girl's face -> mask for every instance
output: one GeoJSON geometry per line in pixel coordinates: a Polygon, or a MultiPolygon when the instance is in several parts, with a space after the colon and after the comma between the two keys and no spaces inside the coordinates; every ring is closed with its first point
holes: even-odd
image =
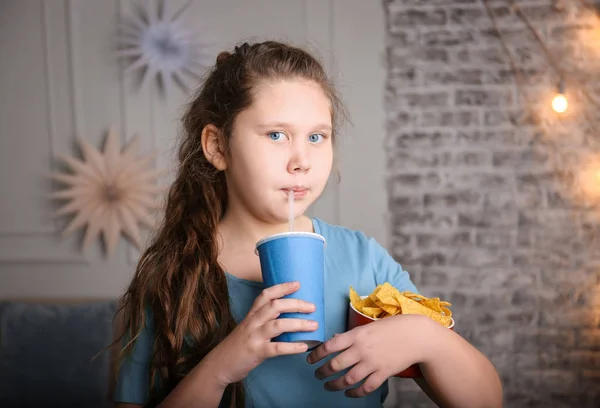
{"type": "Polygon", "coordinates": [[[253,216],[270,223],[285,223],[288,218],[288,193],[293,190],[295,199],[295,216],[300,216],[322,193],[331,172],[333,159],[331,105],[321,87],[315,82],[303,79],[265,81],[253,91],[254,101],[249,108],[238,115],[234,124],[230,141],[226,172],[231,209],[240,206],[253,216]]]}

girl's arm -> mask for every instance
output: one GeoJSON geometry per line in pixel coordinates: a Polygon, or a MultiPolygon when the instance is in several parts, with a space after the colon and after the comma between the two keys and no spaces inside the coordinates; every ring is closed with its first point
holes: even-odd
{"type": "MultiPolygon", "coordinates": [[[[478,350],[452,331],[427,318],[425,322],[433,323],[430,334],[425,327],[427,333],[423,341],[428,343],[426,349],[429,360],[421,365],[425,379],[416,381],[426,394],[441,407],[502,407],[502,389],[500,381],[494,367],[478,350]]],[[[369,242],[374,274],[378,283],[389,282],[400,291],[418,292],[409,275],[382,246],[370,238],[369,242]]]]}
{"type": "Polygon", "coordinates": [[[424,337],[426,354],[420,366],[424,379],[415,381],[431,399],[439,406],[445,408],[489,408],[502,407],[502,386],[496,370],[486,357],[459,335],[433,321],[429,321],[426,330],[428,335],[424,337]]]}
{"type": "MultiPolygon", "coordinates": [[[[222,398],[225,387],[220,385],[214,367],[218,364],[214,360],[213,353],[209,353],[177,386],[162,402],[158,407],[218,407],[222,398]]],[[[121,378],[122,383],[114,395],[117,378],[111,378],[110,388],[115,399],[114,408],[140,408],[144,406],[141,396],[145,394],[147,376],[151,354],[151,339],[153,335],[150,329],[145,329],[140,335],[137,345],[134,350],[134,356],[130,357],[127,365],[129,378],[121,378]],[[127,401],[135,401],[140,403],[120,402],[119,399],[127,401]],[[132,398],[132,394],[138,396],[132,398]]],[[[116,366],[118,347],[113,345],[111,351],[111,373],[116,372],[116,366]]],[[[121,331],[123,322],[122,311],[115,316],[115,335],[121,331]]],[[[150,322],[149,326],[154,327],[150,322]]]]}
{"type": "MultiPolygon", "coordinates": [[[[309,313],[314,311],[315,305],[298,299],[283,298],[299,289],[299,282],[289,282],[264,289],[254,302],[247,315],[230,334],[206,355],[179,383],[160,404],[160,408],[195,407],[207,408],[219,406],[227,385],[242,381],[255,367],[268,358],[284,355],[304,353],[307,349],[306,344],[273,342],[270,340],[284,332],[313,331],[317,328],[316,322],[303,319],[276,319],[283,313],[309,313]]],[[[136,341],[132,357],[120,368],[118,385],[115,400],[142,404],[148,393],[147,375],[152,355],[152,331],[147,326],[136,341]]]]}
{"type": "Polygon", "coordinates": [[[493,408],[502,407],[502,390],[499,378],[491,363],[477,350],[457,334],[426,316],[406,314],[385,318],[336,335],[312,351],[307,358],[309,363],[314,364],[333,354],[340,352],[320,366],[314,374],[320,379],[327,379],[348,368],[345,374],[331,379],[324,384],[325,388],[331,391],[345,390],[346,397],[360,398],[378,389],[385,380],[415,363],[419,363],[424,376],[423,389],[437,405],[443,408],[493,408]]]}
{"type": "MultiPolygon", "coordinates": [[[[159,404],[159,408],[189,407],[216,408],[218,407],[222,398],[225,387],[221,385],[215,372],[215,363],[211,361],[210,353],[193,369],[189,373],[165,399],[159,404]]],[[[116,402],[113,408],[134,408],[141,407],[144,405],[138,404],[122,403],[116,402]]]]}
{"type": "Polygon", "coordinates": [[[218,374],[220,368],[217,360],[210,352],[200,363],[196,365],[168,395],[159,406],[159,408],[191,407],[212,408],[217,408],[223,396],[225,385],[218,374]]]}

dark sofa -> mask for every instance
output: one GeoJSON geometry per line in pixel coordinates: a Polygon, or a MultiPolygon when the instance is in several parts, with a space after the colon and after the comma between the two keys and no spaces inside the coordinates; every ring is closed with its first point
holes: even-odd
{"type": "Polygon", "coordinates": [[[103,408],[110,407],[111,372],[109,368],[110,354],[108,350],[92,358],[113,340],[113,318],[118,302],[110,300],[99,301],[58,302],[12,301],[0,301],[0,407],[6,408],[31,407],[69,407],[103,408]]]}

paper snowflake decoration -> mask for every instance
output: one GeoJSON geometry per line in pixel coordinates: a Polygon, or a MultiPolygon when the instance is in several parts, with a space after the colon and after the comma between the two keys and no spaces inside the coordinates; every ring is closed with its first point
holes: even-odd
{"type": "Polygon", "coordinates": [[[154,79],[166,95],[174,83],[181,88],[185,93],[191,89],[187,83],[191,79],[194,84],[198,83],[202,72],[206,67],[205,61],[208,55],[203,52],[199,42],[194,41],[193,36],[194,32],[183,28],[180,19],[191,2],[186,3],[173,14],[169,13],[167,0],[158,0],[157,10],[153,10],[153,1],[147,1],[137,4],[135,11],[123,22],[119,40],[120,45],[118,55],[125,58],[129,65],[125,68],[126,73],[139,70],[143,71],[142,86],[154,79]]]}
{"type": "Polygon", "coordinates": [[[136,157],[140,137],[134,137],[121,151],[115,134],[111,129],[107,136],[102,153],[84,140],[79,139],[78,144],[83,155],[83,160],[63,155],[59,156],[71,170],[71,173],[52,173],[50,178],[68,187],[51,194],[51,198],[70,201],[54,212],[56,217],[75,214],[63,232],[64,237],[87,225],[83,241],[83,251],[101,234],[109,257],[113,254],[122,231],[139,250],[143,247],[139,224],[152,228],[156,225],[150,211],[161,207],[155,195],[164,192],[164,187],[155,184],[159,177],[164,174],[164,170],[151,170],[147,169],[156,156],[154,151],[140,157],[136,157]]]}

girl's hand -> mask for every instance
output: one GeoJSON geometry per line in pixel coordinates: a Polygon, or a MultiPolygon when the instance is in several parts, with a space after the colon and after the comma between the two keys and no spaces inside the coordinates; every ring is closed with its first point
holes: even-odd
{"type": "Polygon", "coordinates": [[[282,313],[312,313],[315,309],[315,304],[296,299],[280,299],[284,296],[296,292],[300,286],[298,282],[290,282],[272,286],[264,290],[256,299],[244,320],[208,355],[213,354],[214,360],[219,369],[218,376],[223,387],[242,380],[247,376],[249,372],[266,359],[277,356],[307,352],[307,344],[301,343],[271,342],[271,339],[285,332],[312,331],[317,329],[317,321],[294,318],[276,318],[282,313]]]}
{"type": "Polygon", "coordinates": [[[438,324],[425,316],[415,315],[398,315],[376,321],[353,329],[342,334],[338,334],[312,351],[307,357],[307,361],[312,364],[316,363],[332,353],[342,352],[317,369],[315,374],[318,379],[324,379],[348,368],[352,367],[345,375],[337,379],[325,383],[325,389],[335,391],[346,389],[357,384],[366,378],[363,384],[344,393],[349,397],[361,397],[376,390],[385,380],[412,365],[423,361],[426,355],[428,332],[431,332],[431,323],[438,324]]]}

